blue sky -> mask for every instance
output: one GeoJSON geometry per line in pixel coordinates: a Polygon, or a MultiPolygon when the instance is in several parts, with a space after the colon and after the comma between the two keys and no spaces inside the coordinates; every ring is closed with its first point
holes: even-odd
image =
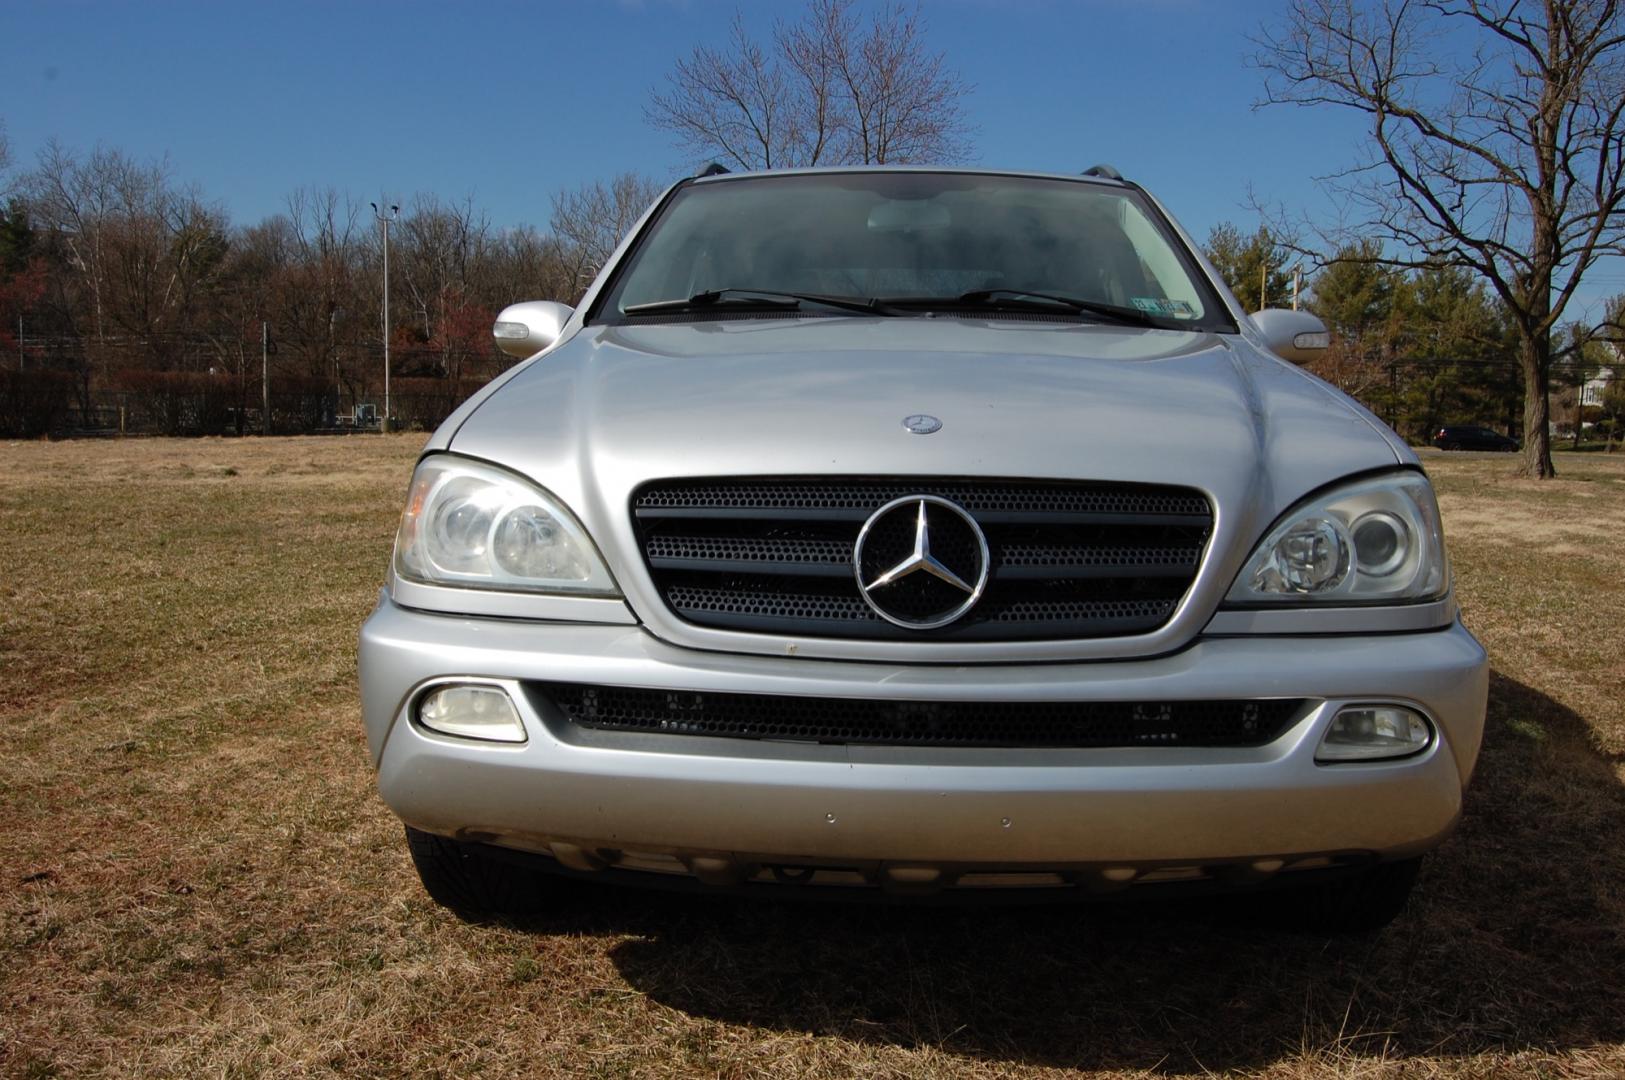
{"type": "MultiPolygon", "coordinates": [[[[643,117],[643,106],[675,59],[699,42],[721,42],[736,7],[765,35],[775,17],[794,18],[800,4],[771,2],[431,3],[104,3],[0,1],[0,111],[21,168],[51,136],[79,150],[106,143],[143,158],[167,157],[175,177],[196,182],[240,223],[281,211],[287,192],[302,186],[336,187],[362,200],[430,191],[455,200],[469,195],[499,225],[547,222],[551,192],[629,169],[674,178],[688,162],[643,117]]],[[[1199,239],[1219,220],[1256,223],[1246,205],[1249,188],[1268,201],[1325,213],[1330,205],[1312,177],[1349,161],[1361,132],[1351,116],[1282,108],[1254,111],[1261,77],[1245,64],[1249,36],[1283,4],[1250,0],[926,0],[930,40],[975,88],[968,102],[978,162],[990,166],[1074,171],[1105,160],[1152,189],[1199,239]]],[[[1608,266],[1595,292],[1625,291],[1625,272],[1608,266]]]]}

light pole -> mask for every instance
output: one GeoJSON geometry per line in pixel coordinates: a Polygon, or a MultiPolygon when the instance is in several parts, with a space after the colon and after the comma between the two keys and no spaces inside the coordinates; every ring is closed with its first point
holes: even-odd
{"type": "Polygon", "coordinates": [[[334,365],[335,383],[334,423],[342,405],[342,381],[340,369],[340,362],[335,340],[335,323],[338,316],[343,313],[343,309],[336,307],[330,308],[328,338],[328,351],[334,365]]]}
{"type": "Polygon", "coordinates": [[[390,332],[389,309],[389,226],[398,216],[399,206],[391,204],[387,215],[380,211],[376,203],[371,203],[376,218],[383,225],[383,325],[384,347],[384,379],[385,399],[383,416],[380,423],[381,432],[387,433],[390,428],[391,417],[390,400],[390,332]]]}

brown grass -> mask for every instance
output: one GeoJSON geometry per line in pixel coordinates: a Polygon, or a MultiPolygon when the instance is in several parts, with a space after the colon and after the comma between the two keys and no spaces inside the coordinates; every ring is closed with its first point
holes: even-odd
{"type": "Polygon", "coordinates": [[[354,632],[374,600],[417,440],[363,438],[0,444],[0,1052],[0,1074],[123,1076],[363,1075],[1034,1076],[1093,1070],[1116,1075],[1571,1077],[1625,1074],[1625,586],[1620,585],[1625,459],[1563,456],[1556,483],[1514,482],[1506,459],[1434,454],[1464,607],[1496,663],[1488,743],[1461,831],[1431,860],[1410,914],[1375,939],[1326,941],[1208,916],[1202,908],[910,911],[734,904],[586,890],[545,924],[524,928],[466,926],[427,901],[410,870],[398,826],[376,797],[359,729],[354,682],[354,632]]]}

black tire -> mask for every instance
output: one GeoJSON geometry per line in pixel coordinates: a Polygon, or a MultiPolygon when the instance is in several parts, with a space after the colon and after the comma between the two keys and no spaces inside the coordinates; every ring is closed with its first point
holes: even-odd
{"type": "Polygon", "coordinates": [[[1516,451],[1520,448],[1514,444],[1503,444],[1500,448],[1501,452],[1511,453],[1516,451]]]}
{"type": "Polygon", "coordinates": [[[1461,451],[1461,445],[1456,442],[1447,442],[1443,447],[1444,450],[1449,451],[1461,451]]]}
{"type": "Polygon", "coordinates": [[[406,827],[406,835],[412,860],[428,895],[466,921],[485,921],[495,918],[521,919],[541,913],[558,891],[559,882],[543,872],[528,869],[493,856],[478,845],[462,842],[406,827]]]}
{"type": "Polygon", "coordinates": [[[1387,926],[1404,911],[1418,875],[1422,860],[1418,858],[1378,864],[1349,877],[1341,877],[1302,887],[1283,890],[1279,896],[1286,920],[1297,928],[1320,933],[1341,934],[1360,934],[1373,932],[1387,926]]]}

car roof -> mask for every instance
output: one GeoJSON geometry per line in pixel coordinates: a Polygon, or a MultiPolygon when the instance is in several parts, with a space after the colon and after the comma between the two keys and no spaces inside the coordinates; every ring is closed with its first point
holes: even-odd
{"type": "Polygon", "coordinates": [[[761,170],[742,172],[723,172],[693,178],[692,183],[702,185],[734,182],[740,180],[769,177],[829,175],[872,173],[902,173],[998,176],[1050,180],[1061,180],[1119,188],[1129,188],[1134,186],[1128,181],[1101,175],[1067,174],[1009,169],[984,169],[960,167],[907,165],[857,165],[843,166],[761,170]]]}

